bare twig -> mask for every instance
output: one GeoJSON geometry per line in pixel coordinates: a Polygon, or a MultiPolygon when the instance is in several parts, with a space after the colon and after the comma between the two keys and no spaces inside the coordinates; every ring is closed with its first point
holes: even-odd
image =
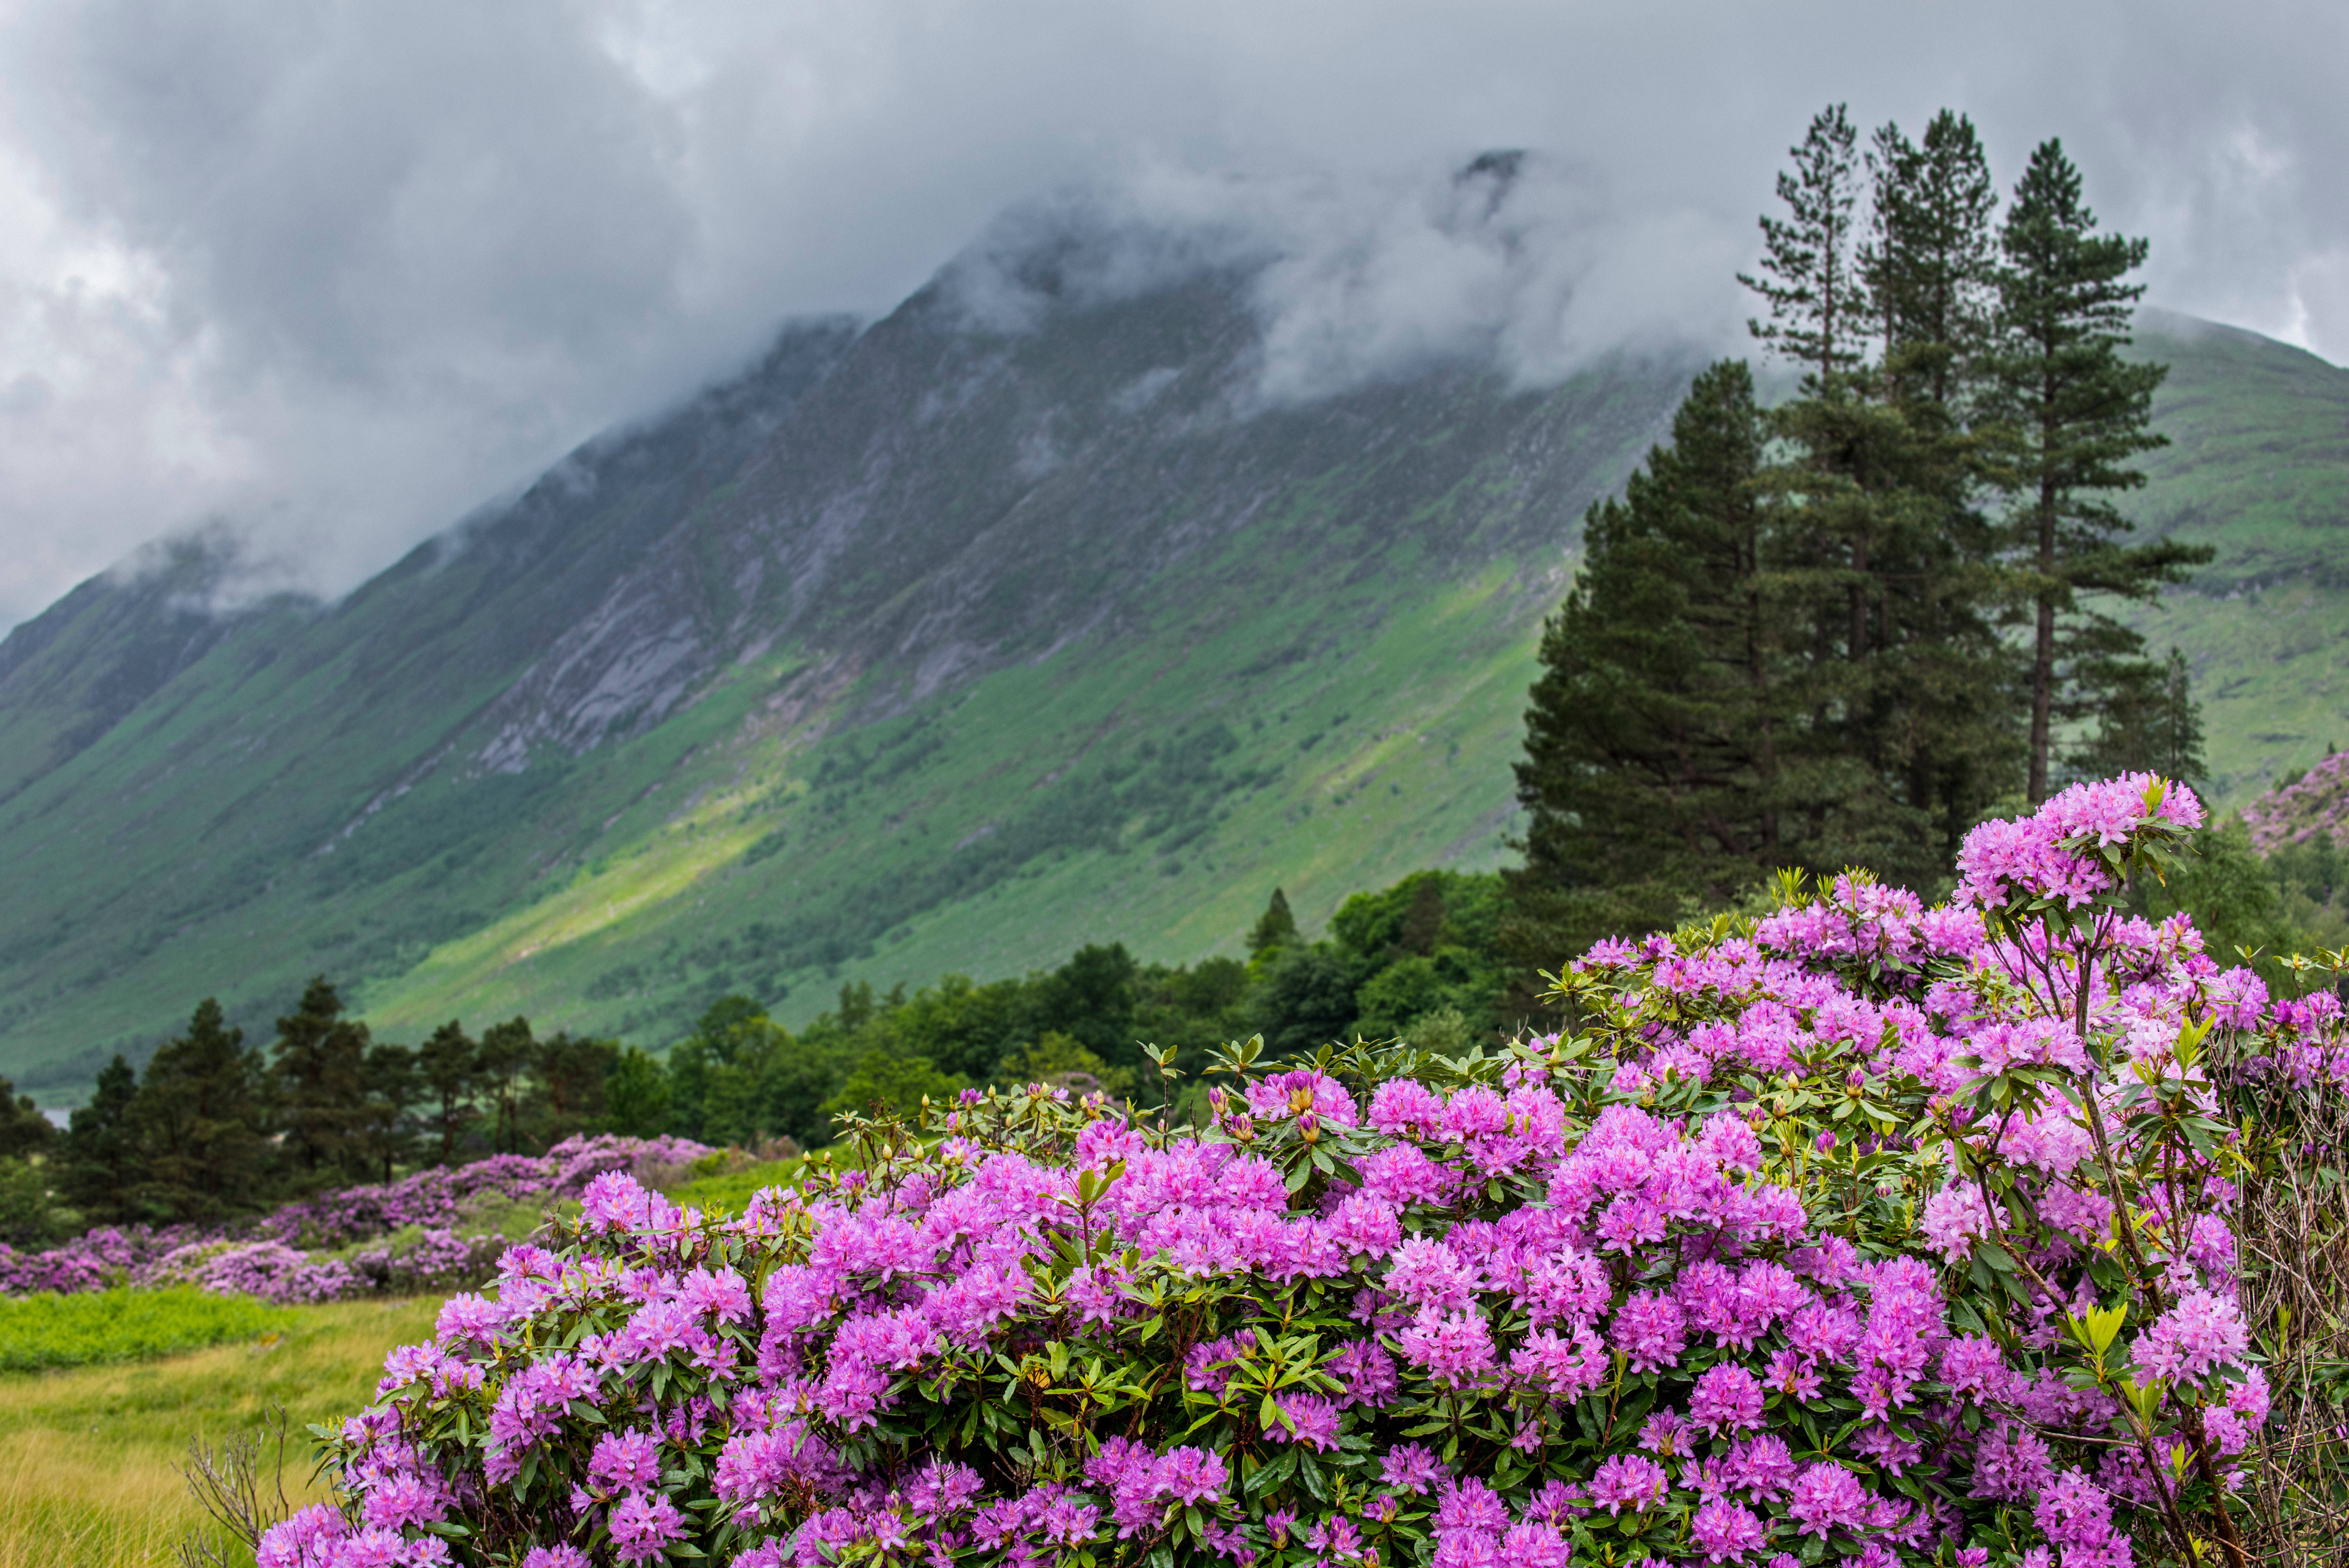
{"type": "MultiPolygon", "coordinates": [[[[198,1437],[190,1439],[187,1460],[181,1468],[192,1497],[211,1519],[250,1551],[257,1550],[262,1535],[293,1511],[285,1489],[285,1460],[290,1418],[283,1404],[273,1404],[264,1410],[259,1429],[231,1435],[216,1450],[198,1437]]],[[[208,1532],[188,1535],[179,1545],[181,1568],[230,1568],[243,1554],[229,1555],[204,1538],[208,1532]]]]}

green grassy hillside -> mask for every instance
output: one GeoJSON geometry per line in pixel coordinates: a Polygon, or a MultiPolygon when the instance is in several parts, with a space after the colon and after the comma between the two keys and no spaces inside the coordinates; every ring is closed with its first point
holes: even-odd
{"type": "Polygon", "coordinates": [[[2157,424],[2172,444],[2147,457],[2149,483],[2127,508],[2144,531],[2213,543],[2219,555],[2188,589],[2169,592],[2160,607],[2132,612],[2128,617],[2159,650],[2174,645],[2188,653],[2208,730],[2213,798],[2226,810],[2239,808],[2281,777],[2307,767],[2333,746],[2349,743],[2349,371],[2254,334],[2162,312],[2146,312],[2139,325],[2140,352],[2172,366],[2156,402],[2157,424]]]}
{"type": "MultiPolygon", "coordinates": [[[[1609,362],[1548,391],[1516,390],[1469,366],[1438,366],[1298,407],[1253,404],[1247,277],[1215,273],[1113,299],[1062,288],[1046,269],[1030,324],[1005,330],[959,314],[949,276],[872,328],[813,323],[736,381],[574,456],[515,504],[488,511],[332,607],[284,598],[222,614],[203,608],[233,566],[201,542],[92,583],[0,645],[0,1069],[51,1103],[71,1102],[112,1050],[141,1057],[206,994],[257,1035],[317,970],[351,984],[371,1024],[391,1038],[512,1015],[662,1045],[715,995],[746,989],[793,1023],[829,1005],[837,985],[1025,971],[1108,938],[1164,962],[1232,951],[1275,884],[1316,930],[1347,893],[1428,864],[1482,870],[1506,857],[1522,710],[1541,618],[1563,593],[1583,506],[1618,483],[1668,420],[1689,366],[1609,362]]],[[[2157,415],[2171,438],[2134,511],[2145,529],[2217,542],[2219,562],[2140,624],[2192,657],[2224,805],[2349,738],[2342,499],[2349,492],[2349,373],[2252,335],[2149,315],[2143,350],[2174,365],[2157,415]]]]}

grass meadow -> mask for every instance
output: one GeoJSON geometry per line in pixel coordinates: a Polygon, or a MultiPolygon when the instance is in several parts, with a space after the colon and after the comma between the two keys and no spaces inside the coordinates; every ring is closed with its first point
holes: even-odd
{"type": "Polygon", "coordinates": [[[440,1302],[435,1299],[371,1300],[268,1309],[274,1330],[165,1358],[0,1374],[0,1568],[126,1568],[173,1564],[181,1538],[205,1524],[178,1470],[191,1439],[214,1444],[256,1425],[268,1405],[283,1402],[297,1441],[287,1444],[286,1491],[298,1501],[315,1497],[305,1422],[338,1420],[369,1398],[388,1348],[429,1336],[440,1302]]]}
{"type": "MultiPolygon", "coordinates": [[[[312,1481],[306,1423],[339,1421],[369,1399],[389,1348],[429,1336],[440,1296],[278,1307],[192,1290],[121,1291],[0,1301],[0,1568],[165,1568],[177,1563],[180,1541],[207,1525],[181,1473],[191,1439],[213,1446],[258,1426],[266,1408],[281,1402],[289,1413],[285,1491],[295,1504],[325,1495],[312,1481]]],[[[766,1161],[668,1189],[675,1200],[706,1209],[740,1210],[759,1188],[791,1181],[800,1161],[766,1161]]],[[[539,1217],[534,1209],[505,1234],[525,1235],[539,1217]]]]}

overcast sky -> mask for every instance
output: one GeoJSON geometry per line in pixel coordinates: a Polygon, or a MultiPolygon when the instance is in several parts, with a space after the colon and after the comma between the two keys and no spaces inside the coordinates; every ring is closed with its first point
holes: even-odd
{"type": "Polygon", "coordinates": [[[1481,335],[1531,380],[1676,319],[1702,336],[1740,315],[1733,284],[1786,147],[1822,102],[1844,98],[1864,127],[1959,107],[1981,125],[2004,185],[2039,138],[2063,137],[2106,225],[2153,239],[2152,299],[2349,358],[2349,118],[2340,114],[2349,5],[1971,1],[1943,5],[1330,0],[0,0],[0,627],[153,538],[222,516],[251,531],[295,580],[339,592],[600,428],[678,395],[745,356],[792,314],[887,309],[1010,206],[1076,186],[1119,192],[1141,212],[1257,222],[1292,257],[1266,295],[1292,397],[1344,379],[1350,356],[1481,335]],[[1538,149],[1547,181],[1501,242],[1435,209],[1443,170],[1495,146],[1538,149]]]}

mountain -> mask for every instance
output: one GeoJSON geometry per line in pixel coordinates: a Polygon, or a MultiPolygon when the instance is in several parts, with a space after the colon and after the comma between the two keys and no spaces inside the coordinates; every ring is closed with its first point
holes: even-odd
{"type": "MultiPolygon", "coordinates": [[[[827,1006],[838,982],[1020,972],[1102,939],[1172,962],[1231,949],[1278,884],[1312,928],[1349,892],[1428,864],[1481,869],[1505,858],[1522,708],[1541,619],[1564,592],[1581,513],[1662,434],[1695,360],[1617,354],[1551,386],[1517,386],[1481,358],[1425,356],[1304,398],[1274,394],[1255,258],[1121,268],[1103,237],[1079,231],[961,260],[881,321],[795,323],[741,376],[575,451],[517,499],[484,508],[336,603],[250,591],[229,538],[182,540],[82,585],[0,645],[0,1068],[52,1104],[72,1100],[111,1051],[142,1056],[206,994],[257,1032],[321,969],[353,985],[371,1024],[392,1038],[512,1015],[660,1044],[718,994],[749,989],[792,1019],[827,1006]]],[[[2149,315],[2142,346],[2176,366],[2159,415],[2177,439],[2137,504],[2145,527],[2221,543],[2210,574],[2146,621],[2193,655],[2229,789],[2315,759],[2326,738],[2271,742],[2284,698],[2339,716],[2329,640],[2291,645],[2233,687],[2241,618],[2339,632],[2342,552],[2320,520],[2348,481],[2349,375],[2264,338],[2149,315]]]]}
{"type": "Polygon", "coordinates": [[[1562,590],[1575,524],[1589,500],[1618,484],[1670,416],[1690,364],[1616,357],[1549,388],[1517,388],[1478,362],[1431,362],[1302,403],[1268,398],[1251,263],[1215,263],[1105,289],[1068,243],[1022,253],[985,297],[954,268],[878,323],[798,325],[746,376],[574,454],[513,502],[481,512],[331,606],[286,596],[221,607],[237,564],[222,541],[193,541],[84,585],[0,645],[0,861],[14,895],[0,920],[0,1068],[45,1096],[68,1097],[115,1048],[140,1053],[208,993],[259,1028],[318,969],[353,982],[379,1031],[512,1013],[660,1039],[714,995],[738,986],[812,1009],[834,975],[1021,970],[1099,934],[1174,956],[1226,948],[1278,882],[1313,915],[1352,889],[1427,863],[1494,864],[1512,810],[1507,769],[1537,624],[1562,590]]]}
{"type": "Polygon", "coordinates": [[[2276,780],[2311,766],[2334,746],[2349,745],[2349,373],[2306,352],[2254,334],[2162,311],[2145,311],[2137,325],[2138,352],[2171,366],[2156,402],[2156,425],[2172,442],[2143,460],[2150,481],[2126,507],[2143,531],[2212,543],[2219,557],[2186,588],[2168,591],[2160,606],[2127,616],[2159,650],[2176,645],[2188,654],[2208,729],[2212,795],[2227,810],[2240,808],[2276,780]]]}

